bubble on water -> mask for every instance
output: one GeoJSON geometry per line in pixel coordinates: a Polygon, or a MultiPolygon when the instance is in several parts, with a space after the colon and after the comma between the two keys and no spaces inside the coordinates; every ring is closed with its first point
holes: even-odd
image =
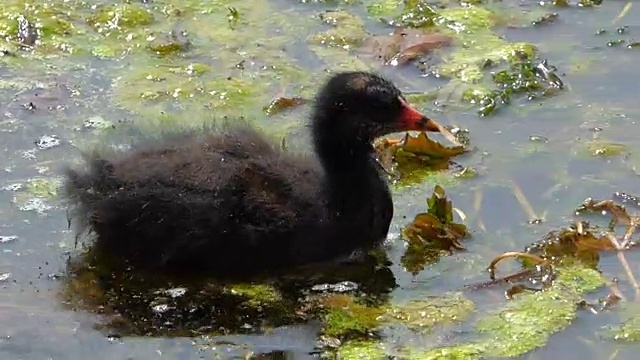
{"type": "MultiPolygon", "coordinates": [[[[34,211],[40,214],[44,214],[48,210],[52,209],[52,205],[47,204],[43,199],[35,197],[37,198],[31,198],[22,203],[18,205],[19,210],[24,211],[34,211]]],[[[14,199],[14,203],[18,203],[18,199],[14,199]]]]}
{"type": "Polygon", "coordinates": [[[17,191],[23,188],[25,186],[21,183],[13,183],[15,184],[10,184],[3,187],[2,189],[8,191],[17,191]]]}
{"type": "Polygon", "coordinates": [[[156,313],[163,313],[171,309],[171,308],[169,305],[165,304],[157,304],[159,305],[154,305],[152,306],[152,310],[156,313]]]}
{"type": "Polygon", "coordinates": [[[6,243],[14,241],[18,239],[18,236],[13,235],[11,236],[0,236],[0,243],[6,243]]]}
{"type": "Polygon", "coordinates": [[[356,283],[351,281],[344,281],[339,283],[331,284],[322,284],[316,285],[312,287],[312,291],[324,292],[328,291],[341,293],[350,292],[357,290],[360,286],[356,283]]]}
{"type": "Polygon", "coordinates": [[[85,128],[94,129],[105,129],[114,127],[112,122],[106,120],[100,116],[94,116],[84,121],[84,126],[85,128]]]}
{"type": "Polygon", "coordinates": [[[29,149],[31,150],[22,151],[21,154],[22,157],[28,160],[35,160],[36,158],[36,154],[35,156],[36,150],[37,149],[29,149]]]}
{"type": "Polygon", "coordinates": [[[44,135],[38,139],[35,143],[38,148],[42,150],[48,149],[53,147],[58,146],[62,143],[61,142],[57,135],[44,135]]]}
{"type": "Polygon", "coordinates": [[[45,174],[49,171],[49,167],[47,166],[38,166],[37,165],[36,170],[39,174],[45,174]]]}
{"type": "Polygon", "coordinates": [[[166,290],[164,293],[174,298],[183,296],[187,291],[187,290],[188,289],[180,287],[182,288],[174,288],[166,290]]]}

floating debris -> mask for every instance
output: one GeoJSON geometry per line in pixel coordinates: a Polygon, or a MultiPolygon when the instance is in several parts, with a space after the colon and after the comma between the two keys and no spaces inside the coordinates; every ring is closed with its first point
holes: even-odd
{"type": "Polygon", "coordinates": [[[543,25],[550,24],[556,21],[560,14],[556,13],[551,13],[543,16],[537,19],[532,21],[531,24],[534,26],[538,26],[543,25]]]}

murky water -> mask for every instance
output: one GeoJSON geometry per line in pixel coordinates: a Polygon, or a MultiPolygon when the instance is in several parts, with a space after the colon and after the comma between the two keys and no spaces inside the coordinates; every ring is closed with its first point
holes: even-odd
{"type": "MultiPolygon", "coordinates": [[[[396,214],[387,248],[398,287],[392,294],[392,302],[458,289],[473,282],[486,280],[485,266],[497,253],[519,250],[572,220],[574,208],[587,197],[609,198],[615,190],[640,195],[640,149],[637,145],[638,90],[640,50],[606,46],[609,40],[640,38],[640,8],[634,6],[619,23],[612,23],[625,5],[625,1],[608,1],[596,9],[552,9],[561,15],[555,23],[537,28],[499,30],[508,40],[532,42],[559,70],[568,90],[541,103],[519,101],[489,118],[479,118],[475,111],[431,107],[440,123],[468,128],[476,151],[455,161],[478,168],[482,176],[446,187],[454,205],[468,215],[467,221],[475,236],[467,243],[468,251],[446,257],[413,277],[399,263],[405,247],[399,229],[424,208],[434,186],[423,184],[394,192],[396,214]],[[595,139],[627,145],[627,154],[611,157],[589,157],[585,144],[595,139]],[[513,194],[514,183],[525,194],[541,224],[529,225],[530,217],[513,194]],[[482,193],[481,212],[474,211],[474,198],[482,193]],[[531,136],[545,137],[546,142],[532,142],[531,136]],[[629,25],[624,34],[615,33],[621,25],[629,25]],[[600,29],[609,30],[603,35],[594,35],[600,29]]],[[[98,315],[69,311],[61,305],[59,275],[64,271],[67,252],[73,250],[74,236],[67,229],[66,210],[48,196],[47,189],[64,162],[78,160],[78,150],[71,145],[102,141],[95,124],[142,121],[139,115],[120,106],[127,95],[114,95],[112,85],[125,86],[136,78],[125,78],[144,62],[163,63],[157,59],[101,58],[77,55],[70,66],[51,58],[36,66],[0,68],[0,101],[4,114],[0,123],[0,141],[4,154],[0,162],[0,310],[0,359],[148,359],[241,358],[248,352],[286,351],[294,359],[305,359],[314,347],[319,326],[314,324],[285,327],[263,335],[231,336],[215,338],[112,338],[93,328],[98,315]],[[39,186],[38,179],[48,182],[39,186]]],[[[617,318],[614,314],[593,315],[584,311],[570,328],[552,337],[547,346],[531,353],[526,358],[601,359],[616,353],[616,359],[632,359],[636,345],[624,345],[600,339],[597,331],[617,318]]],[[[272,26],[273,36],[287,38],[289,43],[264,46],[283,47],[277,54],[312,72],[320,72],[326,66],[305,46],[308,37],[324,27],[312,17],[337,5],[299,3],[294,1],[272,0],[270,9],[282,19],[291,18],[291,25],[272,26]]],[[[248,59],[244,66],[258,68],[274,61],[259,58],[260,50],[229,48],[205,27],[211,24],[176,24],[202,34],[194,42],[198,49],[191,60],[206,63],[225,74],[237,71],[223,61],[248,59]]],[[[445,82],[429,77],[418,78],[414,67],[384,70],[408,92],[424,92],[445,82]]],[[[601,258],[599,268],[607,278],[618,278],[621,290],[632,300],[633,291],[617,256],[608,253],[601,258]]],[[[263,105],[275,96],[282,84],[262,74],[267,85],[258,90],[263,105]]],[[[181,116],[201,106],[190,104],[161,109],[181,116]]],[[[632,270],[640,275],[640,255],[633,251],[625,254],[632,270]]],[[[285,84],[285,94],[314,90],[310,85],[285,84]]],[[[370,33],[385,33],[389,30],[371,19],[364,23],[370,33]]],[[[242,21],[266,21],[274,14],[259,12],[242,21]]],[[[365,8],[357,6],[348,10],[363,17],[365,8]]],[[[522,9],[535,8],[538,3],[521,1],[522,9]]],[[[159,108],[137,109],[147,117],[159,108]]],[[[293,113],[303,117],[305,108],[293,113]]],[[[607,293],[604,288],[594,299],[607,293]]]]}

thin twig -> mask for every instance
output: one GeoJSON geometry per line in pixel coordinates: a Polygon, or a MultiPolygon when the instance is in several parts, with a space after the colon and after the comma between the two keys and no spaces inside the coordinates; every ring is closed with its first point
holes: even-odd
{"type": "Polygon", "coordinates": [[[474,191],[473,207],[475,214],[477,224],[479,229],[483,231],[484,232],[486,232],[486,227],[482,220],[480,213],[481,206],[484,192],[481,188],[476,188],[474,191]]]}
{"type": "Polygon", "coordinates": [[[532,206],[524,194],[519,186],[512,180],[510,180],[511,187],[514,195],[515,196],[525,212],[529,218],[529,222],[540,218],[536,214],[532,206]]]}
{"type": "Polygon", "coordinates": [[[612,24],[615,24],[623,18],[630,10],[632,6],[632,2],[627,2],[621,11],[612,22],[612,24]]]}
{"type": "Polygon", "coordinates": [[[495,269],[498,263],[503,260],[507,258],[525,258],[534,261],[538,265],[546,262],[546,260],[538,256],[532,254],[520,252],[506,252],[494,258],[489,265],[488,268],[490,275],[491,280],[495,280],[495,269]]]}
{"type": "Polygon", "coordinates": [[[631,283],[635,290],[635,301],[639,301],[640,299],[640,287],[637,282],[625,257],[623,251],[618,250],[617,253],[618,260],[619,260],[626,273],[630,283],[631,283]]]}
{"type": "MultiPolygon", "coordinates": [[[[606,235],[610,242],[617,248],[617,256],[620,263],[625,271],[630,283],[635,288],[636,301],[640,301],[640,287],[637,282],[629,265],[624,255],[624,251],[626,248],[630,240],[630,236],[628,239],[626,233],[623,239],[622,243],[612,234],[608,234],[606,235]]],[[[635,229],[635,224],[632,223],[630,227],[635,229]]]]}

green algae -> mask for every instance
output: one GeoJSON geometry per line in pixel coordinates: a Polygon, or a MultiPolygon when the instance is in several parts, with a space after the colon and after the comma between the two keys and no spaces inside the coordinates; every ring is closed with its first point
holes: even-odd
{"type": "Polygon", "coordinates": [[[36,179],[32,179],[28,181],[26,186],[26,190],[30,195],[35,196],[41,198],[49,199],[57,196],[61,185],[61,178],[38,178],[36,179]]]}
{"type": "Polygon", "coordinates": [[[609,142],[601,140],[594,140],[581,145],[582,147],[581,152],[595,157],[610,157],[617,156],[623,154],[628,153],[628,149],[626,145],[618,143],[609,142]]]}
{"type": "Polygon", "coordinates": [[[54,177],[52,178],[36,178],[27,180],[24,184],[14,184],[15,190],[11,201],[19,210],[29,212],[34,212],[41,215],[45,214],[53,207],[52,202],[56,199],[62,183],[60,178],[54,177]]]}
{"type": "Polygon", "coordinates": [[[349,341],[341,345],[337,355],[339,359],[348,360],[373,359],[382,359],[386,357],[386,352],[384,349],[384,345],[379,342],[373,341],[349,341]]]}
{"type": "Polygon", "coordinates": [[[568,327],[577,316],[577,304],[585,294],[604,285],[604,278],[598,271],[583,266],[575,262],[558,267],[556,280],[551,288],[517,297],[514,301],[508,302],[504,308],[493,314],[478,321],[477,328],[480,333],[486,334],[491,341],[486,345],[487,353],[493,356],[519,356],[544,345],[550,336],[568,327]]]}
{"type": "MultiPolygon", "coordinates": [[[[541,291],[520,294],[513,300],[508,302],[500,309],[481,316],[474,326],[480,339],[468,343],[423,350],[409,347],[402,348],[403,358],[412,359],[476,359],[519,356],[545,345],[550,336],[568,327],[577,317],[578,303],[584,295],[604,285],[604,279],[598,271],[585,267],[574,261],[567,261],[557,269],[557,277],[551,287],[541,291]]],[[[431,331],[435,325],[464,320],[473,313],[474,303],[457,295],[450,298],[435,298],[433,302],[409,302],[414,315],[398,317],[402,324],[412,324],[421,331],[431,331]]],[[[371,340],[364,342],[345,343],[347,355],[354,356],[371,352],[377,355],[383,353],[385,348],[382,342],[371,340]]],[[[342,348],[337,353],[342,354],[342,348]]],[[[388,351],[384,355],[391,355],[388,351]]]]}
{"type": "MultiPolygon", "coordinates": [[[[385,343],[371,336],[370,332],[378,328],[397,325],[407,326],[411,329],[423,333],[430,333],[436,326],[462,322],[473,313],[474,303],[464,297],[459,292],[440,296],[430,296],[424,299],[407,301],[384,308],[357,308],[357,312],[352,309],[353,302],[346,297],[338,298],[341,300],[335,302],[333,307],[344,311],[330,319],[335,335],[343,342],[334,354],[341,359],[383,358],[389,355],[389,350],[385,343]],[[353,340],[353,333],[359,335],[353,340]]],[[[403,352],[411,358],[422,358],[409,349],[403,352]]]]}
{"type": "Polygon", "coordinates": [[[405,175],[400,179],[393,183],[395,189],[400,189],[409,188],[418,184],[421,186],[430,186],[440,185],[449,188],[460,185],[463,181],[477,177],[476,171],[472,168],[466,168],[454,171],[430,167],[429,164],[424,164],[412,163],[411,166],[404,166],[401,170],[405,175]]]}
{"type": "Polygon", "coordinates": [[[328,67],[337,71],[356,70],[370,70],[369,66],[361,60],[351,55],[350,51],[358,47],[367,36],[363,23],[358,17],[344,10],[338,10],[329,12],[322,16],[322,21],[332,27],[328,30],[312,35],[308,41],[310,50],[323,60],[328,67]]]}
{"type": "Polygon", "coordinates": [[[173,30],[170,34],[161,38],[156,38],[147,45],[148,49],[158,56],[167,56],[174,55],[185,52],[189,49],[190,43],[187,39],[181,38],[173,30]]]}
{"type": "MultiPolygon", "coordinates": [[[[70,53],[74,51],[75,45],[71,38],[75,35],[83,33],[75,25],[79,20],[78,14],[71,10],[80,5],[76,2],[44,3],[34,3],[20,0],[4,1],[0,14],[0,35],[5,41],[3,48],[16,53],[21,48],[20,33],[18,19],[25,19],[31,27],[35,41],[30,45],[31,49],[35,49],[40,53],[48,54],[55,53],[70,53]]],[[[19,54],[28,58],[37,56],[29,52],[23,51],[19,54]]],[[[10,57],[4,56],[5,61],[10,57]]],[[[10,60],[5,62],[11,64],[10,60]]]]}
{"type": "Polygon", "coordinates": [[[310,39],[310,43],[331,47],[337,47],[347,50],[357,46],[365,39],[366,34],[362,20],[358,17],[344,10],[336,10],[323,13],[320,17],[323,22],[331,26],[332,29],[313,35],[310,39]]]}
{"type": "Polygon", "coordinates": [[[330,295],[322,300],[323,306],[328,309],[323,318],[323,329],[322,331],[324,335],[343,340],[366,337],[380,325],[380,318],[384,313],[384,309],[364,305],[359,303],[350,295],[330,295]]]}
{"type": "MultiPolygon", "coordinates": [[[[398,22],[409,27],[434,29],[455,38],[453,50],[443,55],[443,62],[434,67],[435,72],[450,79],[450,82],[460,82],[455,87],[463,86],[463,91],[450,91],[449,98],[437,97],[440,102],[460,103],[480,106],[479,113],[482,116],[490,115],[503,105],[508,104],[512,95],[525,93],[524,89],[518,88],[517,91],[504,89],[505,83],[503,77],[506,67],[510,67],[513,73],[514,67],[524,63],[525,67],[520,67],[519,72],[512,75],[527,79],[529,83],[541,87],[541,80],[533,78],[528,70],[535,59],[538,51],[532,44],[520,42],[508,42],[497,35],[492,29],[503,22],[498,13],[478,4],[465,3],[461,6],[450,6],[439,10],[423,1],[406,1],[403,13],[397,18],[398,22]]],[[[530,96],[540,97],[539,93],[530,96]]]]}
{"type": "MultiPolygon", "coordinates": [[[[206,5],[199,12],[190,8],[200,3],[193,1],[184,5],[183,11],[192,15],[194,21],[183,21],[180,28],[194,45],[189,48],[189,55],[196,58],[195,62],[187,63],[178,57],[150,61],[144,56],[134,56],[129,60],[139,65],[133,68],[123,67],[117,71],[120,75],[114,85],[114,100],[118,105],[143,117],[143,122],[152,125],[170,126],[174,121],[165,121],[167,113],[189,113],[188,122],[198,126],[211,116],[200,116],[212,112],[215,118],[221,119],[227,116],[251,118],[261,117],[264,104],[269,102],[286,86],[300,92],[311,80],[298,65],[287,56],[283,46],[288,43],[291,35],[297,32],[302,21],[290,19],[284,15],[274,15],[267,1],[249,3],[238,1],[221,2],[219,7],[206,5]],[[232,7],[242,15],[236,30],[226,26],[208,26],[212,23],[226,23],[229,12],[228,7],[232,7]],[[201,49],[196,43],[207,42],[216,50],[212,53],[201,54],[201,49]]],[[[183,40],[174,43],[170,41],[167,49],[161,49],[164,55],[176,55],[183,51],[183,40]]],[[[150,47],[155,53],[159,49],[150,47]]]]}
{"type": "Polygon", "coordinates": [[[403,303],[395,305],[388,311],[387,316],[397,322],[406,326],[414,331],[425,333],[429,333],[438,325],[444,325],[463,321],[471,315],[475,308],[475,304],[471,301],[467,299],[460,293],[456,293],[443,296],[431,296],[418,300],[413,300],[403,303]]]}
{"type": "Polygon", "coordinates": [[[438,13],[432,4],[421,0],[409,0],[404,2],[404,8],[401,14],[395,19],[399,22],[406,26],[414,28],[426,28],[433,27],[436,23],[438,17],[438,13]]]}
{"type": "Polygon", "coordinates": [[[401,8],[402,2],[399,0],[380,0],[378,1],[374,1],[366,5],[367,12],[371,15],[376,16],[391,15],[397,12],[401,8]]]}
{"type": "Polygon", "coordinates": [[[336,354],[343,359],[354,359],[360,356],[374,356],[379,359],[386,351],[383,343],[375,339],[374,331],[392,325],[402,325],[423,333],[430,333],[436,326],[460,322],[472,314],[474,307],[473,303],[458,293],[435,297],[431,296],[420,300],[412,300],[391,306],[379,307],[373,307],[362,305],[355,301],[353,297],[346,295],[331,295],[323,300],[323,304],[328,309],[323,322],[323,335],[336,338],[343,342],[336,354]]]}
{"type": "Polygon", "coordinates": [[[481,359],[485,358],[483,354],[485,348],[481,345],[473,344],[464,344],[455,346],[442,348],[438,348],[422,352],[409,353],[408,359],[415,360],[421,359],[436,360],[454,360],[481,359]]]}
{"type": "Polygon", "coordinates": [[[625,305],[619,306],[623,309],[620,309],[622,321],[616,325],[610,325],[599,331],[599,335],[604,339],[611,340],[622,343],[635,343],[640,341],[640,317],[638,313],[640,309],[636,303],[626,303],[625,305]]]}
{"type": "Polygon", "coordinates": [[[230,285],[227,290],[233,294],[243,296],[247,298],[246,304],[253,307],[277,304],[283,300],[282,295],[274,286],[267,284],[244,284],[240,283],[230,285]]]}
{"type": "Polygon", "coordinates": [[[277,84],[260,81],[278,72],[286,76],[281,67],[264,72],[255,77],[242,75],[237,77],[208,71],[210,65],[195,66],[178,67],[176,71],[169,71],[163,67],[150,67],[131,72],[119,79],[113,86],[117,90],[115,100],[123,106],[144,116],[147,124],[154,126],[160,125],[164,127],[179,123],[183,126],[200,126],[211,117],[208,113],[213,113],[219,120],[227,115],[240,118],[252,115],[259,116],[261,108],[255,99],[265,98],[264,93],[277,84]],[[177,111],[192,114],[189,118],[161,115],[177,111]]]}
{"type": "Polygon", "coordinates": [[[99,32],[104,32],[114,30],[126,30],[150,24],[155,20],[153,14],[141,5],[135,4],[123,3],[99,7],[95,13],[87,19],[88,24],[99,32]]]}
{"type": "Polygon", "coordinates": [[[486,9],[478,7],[465,7],[444,9],[440,14],[442,18],[441,22],[448,31],[452,26],[455,30],[449,30],[448,33],[453,33],[460,45],[445,61],[443,65],[439,67],[439,72],[444,75],[456,77],[467,83],[479,83],[487,74],[483,69],[487,62],[495,64],[518,61],[523,59],[532,59],[536,52],[534,45],[524,43],[510,43],[497,36],[491,29],[495,25],[495,21],[492,17],[493,13],[486,9]]]}

